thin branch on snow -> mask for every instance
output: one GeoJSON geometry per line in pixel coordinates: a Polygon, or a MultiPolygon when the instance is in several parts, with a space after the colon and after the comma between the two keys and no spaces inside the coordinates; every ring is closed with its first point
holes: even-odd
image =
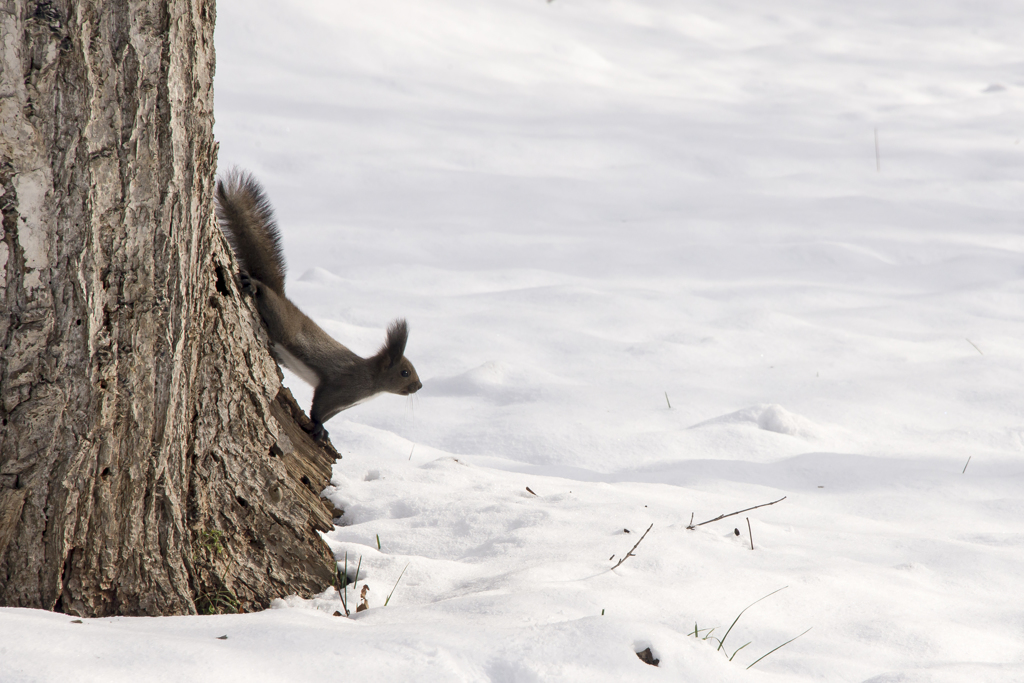
{"type": "Polygon", "coordinates": [[[619,566],[627,559],[633,555],[633,551],[637,548],[647,534],[653,527],[653,522],[648,528],[629,552],[614,566],[610,569],[613,570],[619,566]]]}
{"type": "Polygon", "coordinates": [[[699,526],[718,521],[722,519],[743,513],[755,509],[762,507],[773,505],[786,499],[786,495],[778,500],[763,504],[758,505],[731,513],[720,515],[717,517],[695,525],[691,524],[686,529],[692,530],[699,526]]]}

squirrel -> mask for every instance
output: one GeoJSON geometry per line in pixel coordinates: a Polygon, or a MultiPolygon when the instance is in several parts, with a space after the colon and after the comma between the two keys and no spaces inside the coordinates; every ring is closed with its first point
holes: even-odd
{"type": "Polygon", "coordinates": [[[384,392],[410,396],[423,386],[412,364],[404,355],[408,337],[408,327],[405,319],[396,319],[388,328],[385,343],[373,357],[362,358],[330,336],[285,296],[284,285],[286,267],[279,233],[270,203],[258,181],[249,173],[232,170],[218,181],[216,196],[218,221],[241,266],[239,281],[244,292],[253,296],[259,313],[267,329],[274,358],[315,388],[310,417],[313,424],[311,435],[318,441],[326,437],[323,423],[339,412],[384,392]]]}

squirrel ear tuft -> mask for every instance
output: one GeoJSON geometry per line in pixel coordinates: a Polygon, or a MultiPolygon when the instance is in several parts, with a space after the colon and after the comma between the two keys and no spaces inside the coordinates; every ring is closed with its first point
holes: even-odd
{"type": "Polygon", "coordinates": [[[394,366],[402,359],[408,338],[408,327],[405,319],[397,319],[389,325],[385,344],[378,353],[386,369],[394,366]]]}

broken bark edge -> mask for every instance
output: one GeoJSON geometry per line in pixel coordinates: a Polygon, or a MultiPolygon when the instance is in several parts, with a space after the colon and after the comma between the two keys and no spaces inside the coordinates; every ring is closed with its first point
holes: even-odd
{"type": "Polygon", "coordinates": [[[336,582],[337,563],[322,534],[334,528],[333,519],[344,513],[319,494],[329,486],[333,464],[340,456],[329,441],[315,441],[303,428],[311,423],[288,389],[282,387],[269,406],[269,413],[277,423],[277,438],[264,455],[251,454],[257,462],[261,457],[278,462],[269,469],[278,471],[278,483],[272,487],[267,500],[246,500],[240,490],[234,498],[243,509],[221,510],[217,520],[206,516],[204,522],[192,529],[192,599],[197,614],[216,614],[260,611],[269,608],[274,598],[295,594],[308,599],[336,582]]]}
{"type": "Polygon", "coordinates": [[[308,434],[313,422],[299,406],[289,389],[281,387],[271,407],[271,413],[281,428],[277,441],[271,449],[272,457],[280,457],[294,485],[293,490],[297,492],[299,504],[309,511],[311,523],[314,529],[323,532],[331,531],[334,527],[333,520],[344,514],[330,501],[319,496],[329,486],[334,462],[342,457],[326,436],[321,442],[314,439],[308,434]]]}

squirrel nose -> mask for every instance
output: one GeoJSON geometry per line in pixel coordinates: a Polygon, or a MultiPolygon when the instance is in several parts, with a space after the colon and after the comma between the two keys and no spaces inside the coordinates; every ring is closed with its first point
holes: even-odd
{"type": "Polygon", "coordinates": [[[414,393],[423,387],[421,381],[416,381],[409,386],[409,394],[414,393]]]}

